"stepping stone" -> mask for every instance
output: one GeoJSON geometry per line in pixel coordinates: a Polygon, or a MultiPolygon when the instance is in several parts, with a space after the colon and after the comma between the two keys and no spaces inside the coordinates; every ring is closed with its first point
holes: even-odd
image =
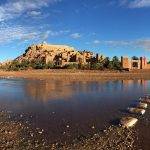
{"type": "Polygon", "coordinates": [[[148,107],[147,103],[142,103],[141,101],[139,104],[138,102],[136,106],[139,107],[137,108],[146,109],[148,107]]]}
{"type": "Polygon", "coordinates": [[[136,108],[128,108],[128,111],[131,113],[142,115],[144,115],[146,111],[144,109],[136,108]]]}
{"type": "Polygon", "coordinates": [[[120,121],[121,126],[127,128],[132,127],[137,123],[138,119],[137,118],[129,117],[123,117],[120,121]]]}
{"type": "Polygon", "coordinates": [[[150,99],[148,98],[140,98],[140,100],[139,98],[140,102],[150,104],[150,99]]]}
{"type": "Polygon", "coordinates": [[[147,95],[144,97],[150,99],[150,95],[147,95]]]}

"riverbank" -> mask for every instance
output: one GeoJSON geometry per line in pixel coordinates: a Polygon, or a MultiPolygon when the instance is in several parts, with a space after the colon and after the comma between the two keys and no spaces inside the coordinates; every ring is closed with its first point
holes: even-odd
{"type": "Polygon", "coordinates": [[[28,150],[33,149],[49,149],[53,150],[57,149],[62,150],[67,150],[76,149],[81,150],[85,149],[88,150],[95,149],[116,150],[116,149],[121,150],[121,149],[132,150],[135,148],[134,141],[135,141],[136,133],[133,129],[125,129],[120,127],[114,126],[112,126],[100,133],[94,134],[94,136],[85,138],[76,138],[72,144],[59,143],[49,144],[49,141],[47,141],[44,131],[44,130],[38,128],[34,128],[31,126],[29,121],[25,119],[23,114],[17,115],[16,115],[11,112],[7,112],[1,111],[0,114],[0,148],[3,149],[23,149],[28,150]]]}
{"type": "Polygon", "coordinates": [[[150,79],[150,70],[141,70],[125,71],[119,72],[121,71],[107,71],[89,70],[69,70],[63,69],[65,70],[60,69],[54,70],[36,70],[18,71],[0,71],[0,77],[9,77],[24,78],[37,79],[41,79],[62,80],[60,79],[67,80],[79,80],[77,81],[84,80],[90,81],[107,80],[129,80],[146,79],[150,79]]]}

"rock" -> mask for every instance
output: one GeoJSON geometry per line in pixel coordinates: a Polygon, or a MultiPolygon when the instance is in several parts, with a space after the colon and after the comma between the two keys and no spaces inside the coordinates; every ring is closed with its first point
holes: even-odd
{"type": "Polygon", "coordinates": [[[121,126],[127,128],[132,127],[137,123],[138,119],[137,118],[129,117],[123,117],[120,121],[121,126]]]}
{"type": "Polygon", "coordinates": [[[144,97],[150,99],[150,95],[147,95],[144,97]]]}
{"type": "Polygon", "coordinates": [[[136,108],[128,108],[128,111],[131,113],[142,115],[145,114],[146,111],[144,109],[136,108]]]}
{"type": "Polygon", "coordinates": [[[138,108],[145,109],[148,107],[147,103],[143,103],[141,102],[136,105],[138,108]]]}
{"type": "Polygon", "coordinates": [[[150,99],[148,98],[140,98],[140,100],[139,98],[140,102],[150,104],[150,99]]]}

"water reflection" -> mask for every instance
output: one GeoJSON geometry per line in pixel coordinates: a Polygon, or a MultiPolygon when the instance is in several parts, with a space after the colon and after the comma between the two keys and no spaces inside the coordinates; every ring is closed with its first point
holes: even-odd
{"type": "Polygon", "coordinates": [[[92,94],[101,93],[107,90],[107,92],[114,92],[119,91],[121,92],[126,91],[130,91],[130,89],[134,88],[142,90],[145,93],[149,92],[147,90],[147,89],[149,82],[148,80],[130,80],[114,81],[110,81],[90,82],[84,82],[66,81],[60,80],[62,81],[50,81],[46,80],[40,81],[34,80],[32,81],[26,81],[23,86],[23,90],[27,96],[34,100],[39,101],[46,102],[50,100],[68,100],[74,96],[80,93],[85,93],[87,94],[94,93],[92,94]]]}
{"type": "Polygon", "coordinates": [[[52,82],[44,80],[45,81],[34,81],[26,82],[24,86],[24,90],[27,96],[34,100],[38,101],[42,101],[45,102],[49,100],[53,100],[57,99],[57,100],[61,99],[68,100],[68,99],[72,94],[73,96],[73,92],[76,92],[71,89],[73,88],[70,88],[69,84],[71,83],[67,82],[69,83],[62,81],[52,81],[52,82]]]}
{"type": "Polygon", "coordinates": [[[77,82],[73,81],[66,81],[60,80],[62,81],[58,81],[52,80],[54,81],[46,80],[29,80],[15,79],[3,80],[1,78],[0,83],[0,89],[1,99],[4,98],[6,99],[15,97],[17,99],[21,97],[23,100],[25,99],[44,102],[55,100],[69,100],[73,98],[78,95],[90,95],[92,94],[93,96],[100,95],[114,94],[119,92],[120,93],[128,92],[128,94],[134,90],[139,91],[143,93],[148,93],[149,91],[150,81],[148,80],[123,80],[109,81],[89,82],[81,81],[77,82]]]}

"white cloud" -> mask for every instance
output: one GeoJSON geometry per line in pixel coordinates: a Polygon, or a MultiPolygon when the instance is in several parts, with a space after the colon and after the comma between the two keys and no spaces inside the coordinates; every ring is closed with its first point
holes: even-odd
{"type": "Polygon", "coordinates": [[[42,34],[40,38],[44,41],[48,39],[48,37],[52,37],[64,35],[70,32],[69,30],[65,30],[55,31],[50,30],[46,31],[46,32],[42,34]]]}
{"type": "Polygon", "coordinates": [[[139,39],[141,40],[137,40],[135,43],[136,46],[143,48],[147,50],[150,50],[150,39],[139,39]]]}
{"type": "Polygon", "coordinates": [[[35,11],[41,9],[43,7],[47,7],[51,4],[62,1],[60,0],[10,0],[5,3],[1,5],[0,6],[0,21],[5,21],[11,19],[12,19],[21,15],[26,12],[30,12],[30,11],[32,12],[33,11],[35,15],[35,11]]]}
{"type": "Polygon", "coordinates": [[[41,11],[34,11],[36,10],[27,12],[27,15],[33,17],[37,17],[42,15],[41,11]]]}
{"type": "Polygon", "coordinates": [[[26,40],[37,39],[38,35],[39,37],[40,32],[30,27],[23,27],[18,25],[16,26],[0,26],[0,43],[1,43],[5,44],[16,40],[20,40],[22,41],[26,40]]]}
{"type": "Polygon", "coordinates": [[[133,1],[129,0],[119,0],[119,5],[122,6],[126,6],[130,8],[137,8],[150,7],[150,0],[131,0],[133,1]]]}
{"type": "Polygon", "coordinates": [[[129,6],[131,8],[139,8],[146,7],[150,7],[150,0],[135,0],[131,2],[130,1],[129,6]]]}
{"type": "Polygon", "coordinates": [[[150,38],[146,38],[148,39],[143,39],[127,40],[115,40],[117,41],[113,40],[109,40],[105,41],[96,40],[93,42],[91,43],[104,45],[111,48],[128,48],[126,47],[135,49],[139,48],[137,49],[141,48],[139,49],[149,50],[150,52],[150,38]]]}
{"type": "Polygon", "coordinates": [[[94,40],[93,43],[96,44],[100,44],[100,41],[98,40],[94,40]]]}
{"type": "Polygon", "coordinates": [[[69,33],[71,31],[67,30],[62,30],[58,31],[48,30],[45,31],[45,28],[44,30],[39,28],[32,27],[28,27],[17,25],[11,25],[9,26],[5,24],[2,24],[0,27],[0,44],[6,44],[12,42],[16,40],[20,40],[19,42],[29,41],[33,40],[34,41],[39,41],[41,42],[46,40],[50,37],[65,35],[69,33]]]}
{"type": "Polygon", "coordinates": [[[77,39],[81,38],[82,35],[79,33],[74,33],[70,35],[72,38],[77,39]]]}

